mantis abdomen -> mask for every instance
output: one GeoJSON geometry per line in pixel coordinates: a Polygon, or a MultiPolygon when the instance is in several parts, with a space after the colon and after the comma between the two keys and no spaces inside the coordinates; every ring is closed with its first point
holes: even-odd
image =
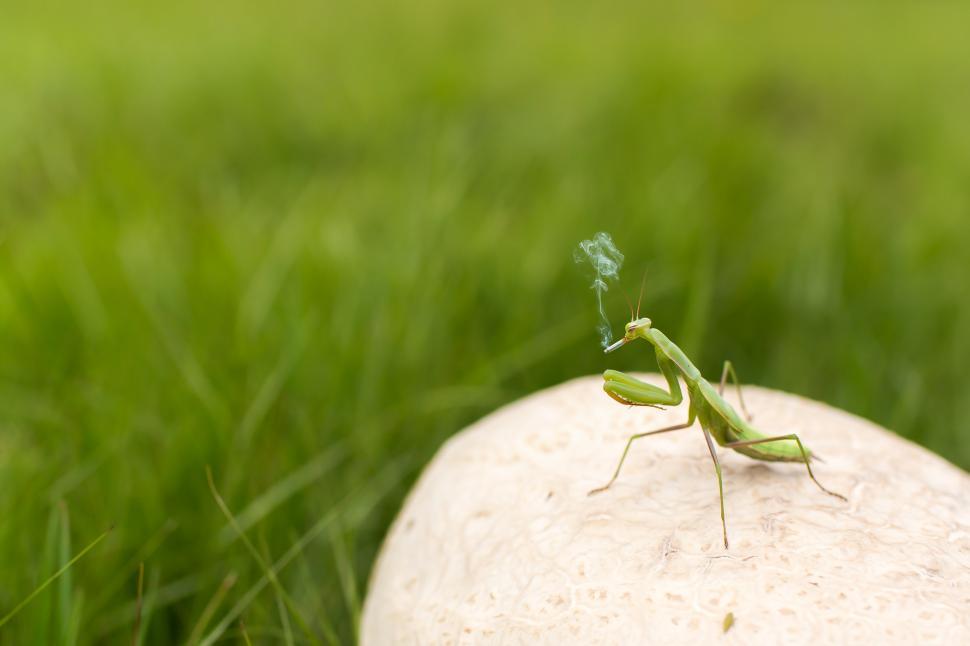
{"type": "MultiPolygon", "coordinates": [[[[702,426],[706,428],[720,445],[724,446],[736,442],[763,440],[768,437],[755,429],[729,406],[724,405],[724,401],[710,383],[702,378],[688,388],[691,404],[702,426]]],[[[764,461],[793,462],[804,462],[803,457],[798,445],[793,441],[781,441],[754,445],[729,447],[733,450],[751,458],[764,461]]],[[[806,448],[805,452],[811,459],[811,451],[806,448]]]]}

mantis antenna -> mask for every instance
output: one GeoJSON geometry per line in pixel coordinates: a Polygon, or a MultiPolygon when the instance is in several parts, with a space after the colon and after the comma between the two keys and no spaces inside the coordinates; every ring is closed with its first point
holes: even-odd
{"type": "MultiPolygon", "coordinates": [[[[645,269],[642,277],[639,296],[638,301],[635,318],[639,320],[639,315],[642,298],[644,289],[646,274],[646,269],[645,269]]],[[[631,310],[632,313],[632,307],[631,310]]]]}
{"type": "Polygon", "coordinates": [[[634,312],[632,304],[626,292],[624,290],[623,294],[631,313],[631,320],[634,320],[634,312]]]}

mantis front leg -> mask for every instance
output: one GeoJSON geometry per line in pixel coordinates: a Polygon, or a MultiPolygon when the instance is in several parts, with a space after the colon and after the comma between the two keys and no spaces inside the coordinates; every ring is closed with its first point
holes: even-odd
{"type": "Polygon", "coordinates": [[[663,405],[677,405],[682,401],[683,397],[679,384],[675,379],[670,392],[666,391],[659,387],[644,382],[624,373],[613,370],[606,370],[604,374],[603,390],[611,397],[620,403],[633,406],[647,406],[659,408],[663,405]]]}
{"type": "Polygon", "coordinates": [[[659,407],[663,405],[675,406],[681,403],[683,396],[675,367],[669,359],[658,350],[656,354],[658,365],[669,387],[669,392],[663,389],[616,370],[605,370],[603,389],[611,397],[621,403],[629,405],[659,407]]]}

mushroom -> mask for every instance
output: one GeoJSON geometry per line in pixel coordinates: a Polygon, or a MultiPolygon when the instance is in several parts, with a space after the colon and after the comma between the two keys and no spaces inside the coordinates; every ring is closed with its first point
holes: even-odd
{"type": "MultiPolygon", "coordinates": [[[[846,504],[819,491],[800,464],[760,463],[721,448],[730,549],[722,543],[716,477],[699,426],[635,441],[619,479],[604,493],[590,497],[586,492],[609,479],[629,435],[686,420],[687,404],[665,410],[623,407],[602,393],[599,377],[586,377],[539,392],[500,409],[448,440],[425,470],[389,531],[371,577],[361,625],[361,644],[447,644],[846,643],[970,643],[970,476],[945,460],[859,417],[798,396],[746,385],[745,400],[763,432],[794,432],[825,461],[814,468],[821,483],[849,497],[846,504]]],[[[658,375],[642,375],[648,382],[663,384],[658,375]]]]}

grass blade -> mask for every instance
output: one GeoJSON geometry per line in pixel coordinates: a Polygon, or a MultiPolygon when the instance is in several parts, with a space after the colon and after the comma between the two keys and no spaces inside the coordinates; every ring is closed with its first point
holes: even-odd
{"type": "MultiPolygon", "coordinates": [[[[221,637],[236,618],[240,616],[269,582],[269,573],[275,574],[284,568],[311,542],[331,524],[340,515],[343,506],[348,504],[360,491],[354,490],[345,497],[322,517],[293,544],[282,557],[273,564],[272,568],[245,593],[222,620],[202,641],[202,646],[210,646],[221,637]]],[[[363,493],[354,508],[351,520],[355,523],[363,519],[405,474],[410,458],[403,458],[395,462],[376,478],[378,484],[363,493]]]]}
{"type": "Polygon", "coordinates": [[[187,643],[190,646],[197,644],[209,622],[228,592],[235,584],[238,576],[234,573],[230,573],[224,578],[219,587],[206,605],[199,619],[196,623],[191,632],[187,643]]]}
{"type": "Polygon", "coordinates": [[[24,599],[19,603],[6,615],[0,618],[0,629],[12,618],[50,585],[56,581],[78,561],[90,551],[113,530],[109,528],[90,543],[63,566],[41,584],[24,599]]]}
{"type": "Polygon", "coordinates": [[[218,506],[244,543],[247,548],[275,589],[285,602],[287,607],[312,644],[318,642],[290,596],[283,587],[265,559],[264,560],[238,523],[216,488],[210,468],[206,467],[206,474],[210,490],[218,506]]]}
{"type": "Polygon", "coordinates": [[[351,616],[355,642],[359,641],[358,633],[361,611],[361,605],[356,583],[356,578],[349,551],[344,540],[344,535],[338,523],[334,523],[330,530],[330,539],[335,565],[339,578],[346,608],[351,616]]]}
{"type": "Polygon", "coordinates": [[[144,567],[144,563],[139,563],[139,568],[137,585],[136,610],[131,642],[132,646],[136,646],[139,642],[139,633],[142,615],[143,599],[144,567]]]}
{"type": "MultiPolygon", "coordinates": [[[[319,479],[337,465],[346,456],[346,448],[342,445],[338,445],[318,454],[309,461],[274,484],[245,507],[236,517],[236,523],[242,531],[248,530],[290,497],[319,479]]],[[[220,530],[218,541],[224,546],[234,541],[240,533],[231,524],[220,530]]]]}
{"type": "MultiPolygon", "coordinates": [[[[65,570],[64,575],[60,577],[57,583],[58,613],[57,618],[58,633],[61,640],[67,640],[69,633],[72,610],[72,592],[73,584],[70,570],[65,570]]],[[[57,504],[61,519],[58,559],[61,564],[68,562],[72,551],[70,537],[70,517],[66,504],[62,501],[57,504]]]]}

